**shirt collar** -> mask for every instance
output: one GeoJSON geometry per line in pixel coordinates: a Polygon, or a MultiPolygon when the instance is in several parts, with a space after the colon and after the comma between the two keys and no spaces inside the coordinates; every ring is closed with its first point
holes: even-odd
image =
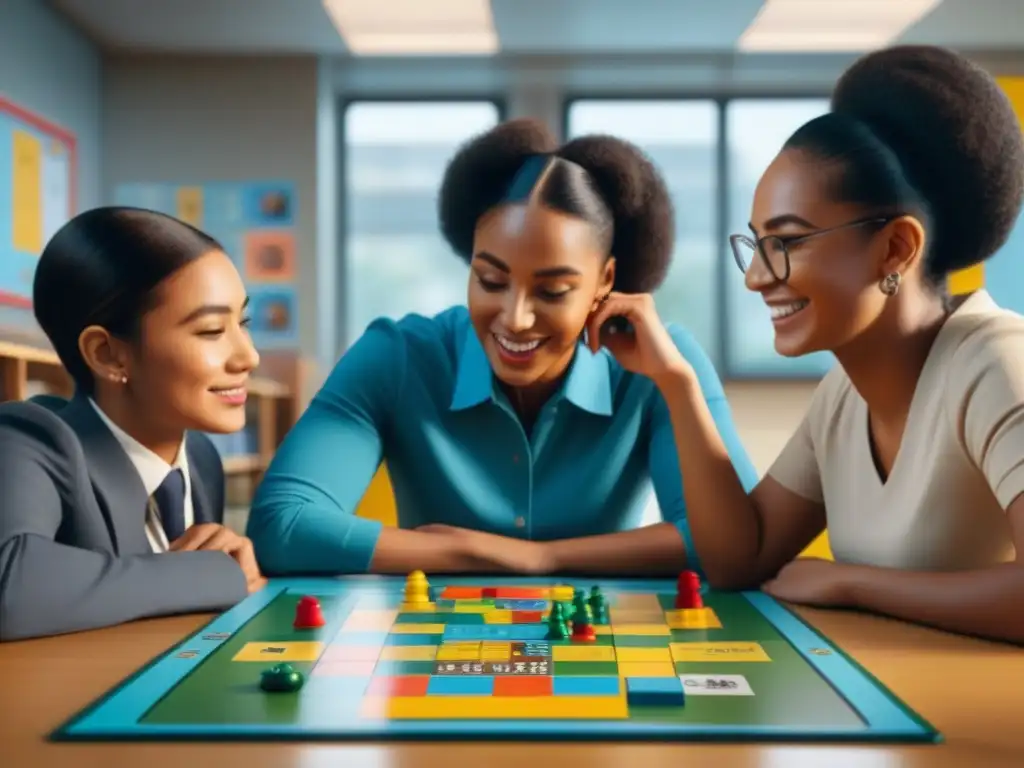
{"type": "MultiPolygon", "coordinates": [[[[594,355],[583,343],[579,343],[567,376],[554,397],[567,400],[579,408],[596,415],[608,416],[612,414],[611,384],[608,359],[604,351],[594,355]]],[[[463,410],[487,401],[494,401],[495,397],[493,372],[485,351],[471,325],[466,331],[460,354],[454,392],[450,406],[451,410],[463,410]]]]}
{"type": "Polygon", "coordinates": [[[146,492],[147,496],[152,495],[173,469],[181,469],[184,476],[187,494],[190,484],[187,457],[184,440],[173,463],[169,465],[159,456],[128,434],[111,420],[94,401],[90,399],[90,404],[127,454],[131,462],[138,472],[146,492]]]}

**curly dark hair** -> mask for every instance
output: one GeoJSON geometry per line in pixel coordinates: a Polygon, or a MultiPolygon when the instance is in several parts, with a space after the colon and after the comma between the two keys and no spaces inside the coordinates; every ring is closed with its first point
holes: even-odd
{"type": "Polygon", "coordinates": [[[458,256],[468,261],[472,258],[475,227],[482,216],[499,205],[521,203],[533,196],[551,209],[577,216],[591,223],[604,242],[608,254],[616,258],[615,290],[627,293],[651,292],[663,282],[671,261],[675,236],[673,204],[663,179],[647,156],[633,144],[611,136],[593,135],[577,138],[560,146],[545,124],[531,119],[509,120],[467,142],[458,150],[447,167],[439,194],[439,216],[442,233],[458,256]]]}
{"type": "Polygon", "coordinates": [[[962,55],[943,48],[917,45],[892,47],[868,54],[853,64],[838,81],[832,97],[831,112],[802,126],[785,145],[809,151],[821,159],[843,165],[834,192],[837,198],[886,213],[912,213],[921,217],[931,236],[925,262],[927,275],[938,284],[951,272],[978,264],[992,256],[1007,240],[1019,216],[1024,195],[1024,145],[1020,125],[1008,97],[989,74],[962,55]]]}

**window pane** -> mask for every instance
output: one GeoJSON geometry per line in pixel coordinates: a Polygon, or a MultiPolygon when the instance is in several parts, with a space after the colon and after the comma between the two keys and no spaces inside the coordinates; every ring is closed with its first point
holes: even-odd
{"type": "Polygon", "coordinates": [[[361,102],[350,105],[345,114],[345,274],[346,344],[353,342],[375,318],[383,316],[397,319],[411,312],[431,315],[455,304],[464,304],[466,297],[467,268],[441,237],[437,219],[437,195],[447,163],[458,146],[471,137],[496,125],[500,118],[497,106],[489,102],[361,102]]]}
{"type": "MultiPolygon", "coordinates": [[[[726,130],[728,153],[728,211],[730,233],[747,233],[754,192],[761,175],[793,132],[805,122],[828,111],[828,101],[824,99],[761,99],[732,101],[726,106],[726,130]]],[[[760,295],[745,289],[743,275],[736,266],[729,244],[725,242],[721,246],[727,266],[727,306],[726,319],[727,348],[726,371],[729,376],[801,377],[824,375],[835,361],[831,353],[818,353],[799,358],[785,358],[775,351],[773,329],[767,309],[760,295]]]]}
{"type": "Polygon", "coordinates": [[[983,287],[1000,306],[1018,313],[1024,313],[1024,255],[1024,213],[1022,213],[1003,247],[988,261],[982,265],[983,287]]]}
{"type": "Polygon", "coordinates": [[[665,283],[654,295],[663,321],[677,323],[690,331],[716,363],[718,349],[716,263],[720,250],[715,230],[716,216],[716,158],[718,106],[711,100],[608,101],[598,100],[581,100],[571,103],[568,115],[568,131],[570,138],[593,133],[611,134],[637,144],[649,155],[665,178],[676,209],[676,244],[672,267],[665,283]]]}

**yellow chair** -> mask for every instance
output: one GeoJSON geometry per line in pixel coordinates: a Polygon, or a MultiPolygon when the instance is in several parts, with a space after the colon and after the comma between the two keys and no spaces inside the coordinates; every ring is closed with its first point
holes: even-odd
{"type": "MultiPolygon", "coordinates": [[[[370,484],[356,512],[357,516],[364,518],[377,520],[388,526],[397,526],[397,511],[386,466],[382,465],[370,484]]],[[[801,554],[805,556],[832,559],[826,531],[817,539],[801,554]]]]}
{"type": "Polygon", "coordinates": [[[367,489],[356,511],[358,517],[377,520],[388,526],[393,527],[397,525],[397,511],[393,493],[385,464],[382,464],[367,489]]]}

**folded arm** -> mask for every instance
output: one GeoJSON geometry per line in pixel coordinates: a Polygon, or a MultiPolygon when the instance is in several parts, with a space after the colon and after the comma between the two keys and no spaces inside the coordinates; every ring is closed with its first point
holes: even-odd
{"type": "Polygon", "coordinates": [[[62,504],[51,472],[53,463],[43,459],[34,441],[6,428],[0,428],[0,531],[0,640],[4,641],[59,634],[115,625],[144,617],[223,610],[247,596],[244,573],[230,556],[220,552],[192,552],[121,557],[59,543],[55,539],[62,522],[62,504]]]}

